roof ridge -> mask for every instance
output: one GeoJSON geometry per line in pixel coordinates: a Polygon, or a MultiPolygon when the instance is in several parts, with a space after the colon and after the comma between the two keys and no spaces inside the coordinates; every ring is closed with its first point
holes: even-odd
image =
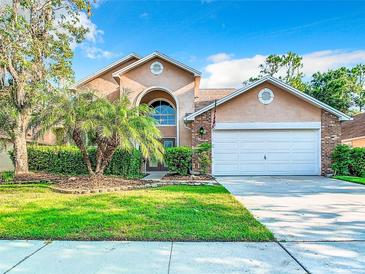
{"type": "Polygon", "coordinates": [[[163,53],[156,51],[155,51],[150,54],[145,56],[139,60],[117,71],[112,74],[113,77],[117,77],[121,74],[128,71],[141,64],[143,64],[153,58],[158,57],[179,67],[194,74],[194,76],[200,76],[201,74],[202,73],[193,68],[163,53]]]}
{"type": "Polygon", "coordinates": [[[109,64],[100,69],[99,69],[95,72],[85,77],[84,77],[71,86],[71,88],[75,88],[95,78],[111,69],[116,66],[132,58],[133,57],[137,59],[142,59],[143,57],[138,54],[134,52],[132,52],[128,54],[109,64]]]}
{"type": "Polygon", "coordinates": [[[199,90],[214,90],[229,89],[236,90],[236,88],[231,87],[227,88],[229,87],[225,88],[199,88],[199,90]]]}

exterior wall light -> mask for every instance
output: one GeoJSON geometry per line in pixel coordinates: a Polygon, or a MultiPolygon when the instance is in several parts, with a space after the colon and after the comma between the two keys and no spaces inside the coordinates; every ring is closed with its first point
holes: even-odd
{"type": "Polygon", "coordinates": [[[202,127],[200,127],[198,133],[199,131],[199,135],[201,135],[201,136],[206,134],[206,130],[202,127]]]}

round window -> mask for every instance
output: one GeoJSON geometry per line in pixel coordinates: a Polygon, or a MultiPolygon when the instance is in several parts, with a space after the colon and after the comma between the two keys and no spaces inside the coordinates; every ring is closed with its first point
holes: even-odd
{"type": "Polygon", "coordinates": [[[258,95],[259,101],[263,104],[269,104],[273,101],[274,97],[274,93],[270,89],[266,88],[260,91],[258,95]]]}
{"type": "Polygon", "coordinates": [[[160,62],[156,61],[157,62],[153,62],[150,67],[150,71],[155,75],[159,75],[160,74],[163,72],[163,66],[160,62]]]}

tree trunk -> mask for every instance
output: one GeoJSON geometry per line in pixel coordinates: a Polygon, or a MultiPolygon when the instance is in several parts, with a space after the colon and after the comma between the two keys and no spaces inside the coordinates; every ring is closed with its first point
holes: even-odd
{"type": "Polygon", "coordinates": [[[101,165],[97,173],[99,175],[103,175],[106,167],[107,167],[110,162],[111,161],[115,151],[117,148],[117,146],[115,145],[107,145],[107,146],[103,154],[103,156],[102,160],[101,165]]]}
{"type": "Polygon", "coordinates": [[[78,129],[74,129],[73,132],[73,139],[76,145],[80,150],[83,158],[84,163],[86,164],[89,175],[91,175],[91,176],[95,174],[92,168],[91,162],[86,148],[82,139],[82,135],[80,130],[78,129]]]}
{"type": "Polygon", "coordinates": [[[101,141],[103,140],[99,140],[98,142],[97,140],[98,147],[97,145],[96,160],[96,164],[95,173],[99,174],[100,172],[101,167],[103,160],[105,149],[105,144],[101,141]]]}
{"type": "Polygon", "coordinates": [[[28,114],[20,112],[16,120],[16,123],[14,131],[15,138],[13,143],[15,163],[15,176],[16,176],[29,173],[28,164],[28,159],[26,139],[27,129],[27,124],[29,119],[28,114]]]}

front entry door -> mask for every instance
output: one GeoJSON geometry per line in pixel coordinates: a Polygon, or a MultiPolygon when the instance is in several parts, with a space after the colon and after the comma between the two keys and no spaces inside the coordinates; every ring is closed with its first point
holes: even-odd
{"type": "MultiPolygon", "coordinates": [[[[167,168],[164,164],[153,160],[149,160],[147,163],[147,171],[166,171],[167,169],[167,168]]],[[[161,141],[164,147],[166,148],[175,146],[175,138],[163,138],[161,141]]]]}

